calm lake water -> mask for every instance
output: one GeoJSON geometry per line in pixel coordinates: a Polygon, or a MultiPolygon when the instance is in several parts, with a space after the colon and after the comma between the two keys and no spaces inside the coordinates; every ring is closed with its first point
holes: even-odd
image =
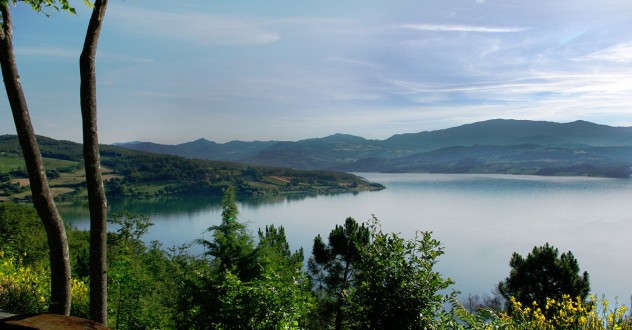
{"type": "MultiPolygon", "coordinates": [[[[619,298],[620,303],[628,303],[632,290],[632,239],[632,180],[595,178],[452,174],[393,174],[361,173],[368,180],[387,186],[384,191],[311,197],[298,197],[240,201],[240,221],[246,221],[255,235],[258,228],[271,224],[284,226],[292,249],[304,247],[306,255],[310,255],[313,239],[318,233],[325,237],[336,224],[342,224],[348,216],[365,222],[373,215],[380,219],[384,230],[400,233],[411,238],[416,230],[432,231],[435,239],[440,240],[446,252],[439,260],[437,270],[457,283],[452,287],[466,294],[487,294],[510,273],[509,260],[514,251],[526,256],[534,246],[550,243],[563,252],[571,250],[579,262],[582,271],[589,271],[593,294],[619,298]]],[[[126,209],[148,215],[155,224],[145,237],[147,241],[160,240],[167,246],[177,245],[210,235],[204,231],[221,220],[221,201],[199,197],[176,200],[147,201],[139,200],[110,200],[110,206],[115,211],[126,209]]],[[[88,211],[84,205],[59,207],[65,219],[80,228],[88,229],[88,211]]],[[[201,253],[201,247],[195,247],[193,253],[201,253]]]]}

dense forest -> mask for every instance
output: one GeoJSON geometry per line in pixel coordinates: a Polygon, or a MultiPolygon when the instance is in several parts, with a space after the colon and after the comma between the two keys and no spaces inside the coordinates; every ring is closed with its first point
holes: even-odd
{"type": "MultiPolygon", "coordinates": [[[[132,196],[139,197],[201,195],[212,195],[221,196],[228,185],[236,186],[238,196],[261,196],[294,193],[335,193],[384,189],[381,185],[368,182],[360,177],[346,173],[316,170],[298,170],[215,161],[188,159],[181,157],[155,154],[130,150],[114,146],[103,145],[100,149],[107,196],[132,196]]],[[[58,199],[74,199],[86,197],[82,148],[80,144],[67,141],[61,141],[39,136],[38,140],[41,148],[51,186],[58,199]]],[[[30,194],[24,162],[16,137],[11,135],[0,136],[0,198],[7,200],[21,200],[28,199],[30,194]]]]}

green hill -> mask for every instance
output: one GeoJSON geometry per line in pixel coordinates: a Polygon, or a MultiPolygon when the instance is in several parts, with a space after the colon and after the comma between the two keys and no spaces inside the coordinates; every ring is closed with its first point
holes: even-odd
{"type": "Polygon", "coordinates": [[[348,134],[337,134],[322,138],[309,139],[293,142],[286,141],[248,142],[235,141],[223,144],[202,140],[171,146],[144,143],[124,144],[130,148],[203,159],[228,160],[260,165],[312,169],[358,172],[364,171],[391,172],[502,173],[512,173],[554,175],[583,175],[617,177],[629,177],[632,161],[632,127],[614,127],[582,121],[563,123],[540,121],[494,119],[440,130],[395,135],[385,140],[369,140],[348,134]]]}
{"type": "MultiPolygon", "coordinates": [[[[298,170],[241,164],[228,162],[188,159],[183,157],[157,154],[126,149],[116,146],[102,145],[101,150],[101,158],[107,196],[134,196],[139,197],[201,195],[221,195],[227,186],[235,185],[239,195],[260,196],[293,193],[335,193],[383,189],[380,185],[370,183],[361,178],[351,174],[317,170],[298,170]]],[[[82,198],[86,196],[81,145],[73,142],[56,140],[40,136],[38,140],[45,163],[52,191],[58,199],[71,199],[82,198]]],[[[16,136],[3,134],[0,138],[0,199],[7,200],[29,199],[28,178],[16,136]]]]}

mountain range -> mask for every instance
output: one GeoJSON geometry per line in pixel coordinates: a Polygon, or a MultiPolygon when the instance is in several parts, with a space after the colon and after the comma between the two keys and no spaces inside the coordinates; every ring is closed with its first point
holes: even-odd
{"type": "Polygon", "coordinates": [[[632,163],[632,127],[615,127],[583,121],[564,123],[541,121],[495,119],[439,130],[395,135],[385,140],[370,140],[347,134],[336,134],[322,138],[316,138],[297,141],[233,141],[221,144],[203,139],[176,145],[167,145],[144,142],[121,143],[116,145],[131,149],[201,159],[230,161],[269,166],[290,167],[300,169],[320,169],[344,171],[474,173],[497,173],[559,175],[584,175],[625,177],[629,176],[632,163]]]}

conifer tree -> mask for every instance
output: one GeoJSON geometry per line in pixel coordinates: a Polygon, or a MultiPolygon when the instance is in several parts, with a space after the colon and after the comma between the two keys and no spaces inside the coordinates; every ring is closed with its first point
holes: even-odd
{"type": "Polygon", "coordinates": [[[238,210],[235,197],[235,188],[232,186],[226,189],[223,199],[222,220],[220,224],[208,228],[208,232],[212,232],[213,236],[212,240],[198,240],[206,249],[206,255],[213,257],[212,263],[218,272],[226,270],[233,272],[238,275],[241,280],[247,280],[255,277],[254,252],[254,245],[252,237],[249,234],[245,225],[238,220],[238,210]]]}
{"type": "Polygon", "coordinates": [[[315,237],[313,246],[312,255],[308,261],[308,271],[315,288],[319,301],[319,318],[325,323],[331,322],[332,317],[336,329],[341,329],[343,321],[343,306],[345,302],[345,297],[353,283],[355,269],[355,265],[359,260],[360,256],[359,249],[369,243],[370,237],[369,229],[363,225],[359,225],[353,218],[349,217],[345,221],[344,226],[337,225],[329,234],[327,246],[319,235],[315,237]]]}
{"type": "Polygon", "coordinates": [[[559,299],[566,294],[573,298],[578,297],[585,301],[590,291],[589,276],[587,271],[580,275],[580,270],[578,262],[570,251],[560,255],[558,249],[546,243],[544,246],[536,247],[528,254],[526,258],[517,253],[513,253],[510,263],[511,269],[509,276],[497,285],[500,293],[508,302],[512,296],[524,305],[531,305],[534,301],[540,306],[545,306],[547,298],[559,299]]]}

